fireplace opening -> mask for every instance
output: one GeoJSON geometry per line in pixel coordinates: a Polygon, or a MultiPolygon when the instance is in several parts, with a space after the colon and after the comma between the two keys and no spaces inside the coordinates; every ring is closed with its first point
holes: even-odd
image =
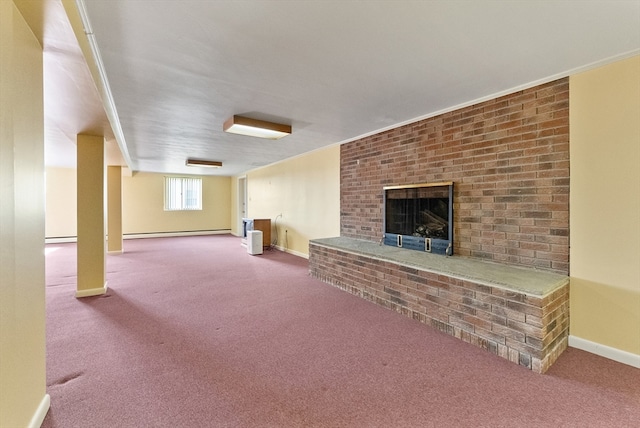
{"type": "Polygon", "coordinates": [[[383,188],[384,192],[384,232],[383,243],[387,245],[447,255],[453,255],[453,182],[446,182],[442,183],[428,183],[400,186],[389,186],[383,188]]]}

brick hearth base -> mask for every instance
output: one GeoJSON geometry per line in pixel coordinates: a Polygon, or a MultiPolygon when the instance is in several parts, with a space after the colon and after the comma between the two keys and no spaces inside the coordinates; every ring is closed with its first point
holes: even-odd
{"type": "Polygon", "coordinates": [[[324,282],[430,325],[443,332],[539,373],[544,373],[567,347],[569,323],[569,280],[567,276],[530,269],[525,269],[458,257],[447,257],[398,248],[381,246],[373,242],[341,237],[310,241],[309,259],[310,275],[324,282]]]}

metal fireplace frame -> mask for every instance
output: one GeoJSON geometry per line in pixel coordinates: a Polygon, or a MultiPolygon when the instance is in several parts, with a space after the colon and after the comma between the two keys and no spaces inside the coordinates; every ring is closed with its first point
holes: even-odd
{"type": "Polygon", "coordinates": [[[383,238],[382,242],[386,245],[450,256],[453,255],[453,192],[454,182],[438,182],[436,183],[425,183],[383,187],[383,238]],[[448,239],[444,239],[391,233],[387,233],[387,224],[386,220],[387,214],[387,192],[391,190],[412,189],[425,188],[427,187],[448,187],[448,196],[449,200],[448,207],[448,239]]]}

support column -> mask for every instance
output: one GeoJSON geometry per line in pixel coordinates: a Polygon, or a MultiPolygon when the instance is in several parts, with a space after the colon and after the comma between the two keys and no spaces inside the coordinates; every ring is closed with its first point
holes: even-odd
{"type": "Polygon", "coordinates": [[[104,137],[79,134],[77,138],[77,252],[77,286],[76,297],[84,297],[104,294],[107,290],[106,275],[105,215],[105,166],[105,152],[104,137]]]}
{"type": "Polygon", "coordinates": [[[108,253],[123,253],[122,217],[122,170],[121,166],[107,166],[107,173],[107,247],[108,253]]]}

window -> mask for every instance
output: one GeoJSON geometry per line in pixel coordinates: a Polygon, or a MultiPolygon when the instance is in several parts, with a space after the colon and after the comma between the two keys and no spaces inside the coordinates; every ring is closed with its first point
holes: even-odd
{"type": "Polygon", "coordinates": [[[164,209],[168,211],[187,210],[202,210],[202,178],[172,177],[165,177],[165,205],[164,209]]]}

